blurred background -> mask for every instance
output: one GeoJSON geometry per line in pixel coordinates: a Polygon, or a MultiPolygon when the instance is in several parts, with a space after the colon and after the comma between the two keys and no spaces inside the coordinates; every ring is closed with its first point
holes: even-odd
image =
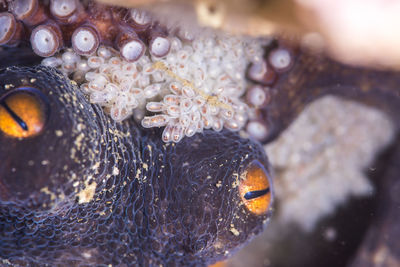
{"type": "Polygon", "coordinates": [[[269,34],[277,32],[295,35],[301,41],[325,50],[336,59],[346,63],[368,66],[378,68],[400,68],[400,15],[400,1],[392,0],[261,0],[184,0],[180,1],[164,0],[98,0],[99,2],[134,7],[140,6],[155,9],[172,5],[187,5],[193,7],[194,13],[187,13],[187,18],[182,18],[184,13],[180,13],[179,19],[196,19],[202,25],[209,26],[231,32],[255,35],[269,34]]]}

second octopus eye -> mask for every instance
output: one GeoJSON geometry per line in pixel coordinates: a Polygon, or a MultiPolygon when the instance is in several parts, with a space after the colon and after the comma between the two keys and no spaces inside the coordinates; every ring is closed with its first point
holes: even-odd
{"type": "Polygon", "coordinates": [[[49,111],[48,105],[44,95],[38,90],[34,88],[19,88],[1,97],[0,98],[0,132],[8,136],[18,138],[25,138],[37,135],[37,134],[41,133],[45,126],[49,111]]]}
{"type": "Polygon", "coordinates": [[[260,162],[256,161],[252,161],[241,176],[239,187],[239,193],[242,201],[250,212],[257,215],[261,215],[267,213],[271,205],[273,199],[272,194],[272,184],[270,175],[260,162]]]}

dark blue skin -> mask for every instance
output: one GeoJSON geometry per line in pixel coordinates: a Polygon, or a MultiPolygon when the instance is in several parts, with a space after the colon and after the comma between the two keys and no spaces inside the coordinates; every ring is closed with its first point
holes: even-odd
{"type": "Polygon", "coordinates": [[[0,71],[0,97],[6,93],[5,84],[13,84],[15,89],[21,86],[38,88],[44,95],[49,104],[48,120],[43,132],[35,137],[20,140],[0,134],[0,256],[6,266],[92,266],[96,264],[119,266],[204,266],[226,257],[261,231],[270,214],[258,216],[248,211],[241,201],[235,182],[238,175],[256,159],[269,169],[266,156],[261,145],[250,140],[241,138],[237,133],[205,131],[190,138],[184,138],[179,144],[166,144],[161,141],[159,130],[144,130],[132,120],[117,124],[108,118],[100,107],[90,104],[73,82],[56,71],[44,67],[4,69],[0,71]],[[81,192],[95,183],[95,194],[84,202],[81,192]],[[232,226],[240,233],[237,237],[231,231],[232,226]],[[56,135],[56,130],[62,130],[62,136],[56,135]]]}

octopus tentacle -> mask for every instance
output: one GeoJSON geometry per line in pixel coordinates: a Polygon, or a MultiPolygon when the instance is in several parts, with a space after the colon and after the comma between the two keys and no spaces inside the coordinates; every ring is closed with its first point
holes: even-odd
{"type": "Polygon", "coordinates": [[[48,57],[54,55],[63,45],[63,41],[60,27],[56,24],[51,22],[47,22],[46,24],[42,24],[38,26],[33,29],[31,35],[30,40],[33,51],[38,55],[44,57],[48,57]]]}
{"type": "Polygon", "coordinates": [[[77,0],[51,0],[50,5],[50,12],[54,18],[58,21],[63,24],[78,24],[82,22],[82,21],[88,17],[81,2],[77,0]]]}
{"type": "Polygon", "coordinates": [[[121,57],[128,62],[134,62],[141,58],[142,56],[145,52],[146,48],[144,44],[138,36],[136,32],[131,29],[123,29],[119,34],[116,40],[116,44],[120,52],[121,57]]]}
{"type": "Polygon", "coordinates": [[[16,18],[24,22],[26,25],[31,26],[37,25],[47,20],[48,17],[45,11],[45,7],[42,1],[36,0],[26,0],[28,1],[21,0],[11,1],[9,8],[12,13],[16,16],[16,18]]]}
{"type": "Polygon", "coordinates": [[[99,37],[97,32],[92,26],[88,25],[84,25],[79,27],[73,32],[71,39],[71,41],[73,49],[77,54],[82,55],[90,55],[94,53],[96,51],[100,44],[99,37]]]}
{"type": "Polygon", "coordinates": [[[398,72],[394,71],[376,70],[350,66],[336,62],[326,57],[302,52],[294,57],[294,64],[291,70],[279,76],[279,78],[271,88],[271,100],[270,104],[260,110],[264,116],[264,122],[269,128],[269,135],[263,142],[269,142],[279,135],[301,111],[307,104],[321,96],[329,94],[337,95],[363,102],[369,105],[375,106],[383,110],[393,117],[394,124],[399,128],[399,121],[397,117],[400,111],[400,90],[398,86],[400,82],[398,72]]]}
{"type": "Polygon", "coordinates": [[[170,40],[166,38],[168,37],[164,34],[161,32],[155,31],[150,34],[150,35],[148,39],[149,47],[149,51],[153,56],[161,58],[166,56],[170,50],[171,44],[170,40]]]}
{"type": "Polygon", "coordinates": [[[0,14],[0,45],[2,45],[6,44],[10,46],[17,46],[22,38],[23,31],[23,27],[21,22],[17,21],[14,16],[10,13],[6,12],[4,12],[0,14]]]}

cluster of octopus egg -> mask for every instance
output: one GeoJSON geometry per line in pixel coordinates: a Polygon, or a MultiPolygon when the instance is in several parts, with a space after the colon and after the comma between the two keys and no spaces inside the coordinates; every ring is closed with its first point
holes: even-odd
{"type": "Polygon", "coordinates": [[[42,64],[58,68],[81,84],[81,88],[90,96],[90,102],[101,104],[114,120],[121,121],[133,114],[136,120],[141,121],[143,127],[164,127],[162,139],[166,142],[172,141],[178,142],[185,136],[190,136],[209,128],[219,131],[224,127],[234,131],[242,129],[247,124],[247,132],[261,141],[268,133],[265,123],[257,117],[258,110],[268,103],[269,98],[267,86],[275,80],[276,71],[272,70],[271,65],[279,72],[288,68],[291,64],[291,55],[287,50],[277,49],[269,54],[268,59],[264,56],[263,43],[256,39],[247,37],[237,37],[208,30],[200,31],[193,37],[190,32],[164,27],[152,19],[149,13],[136,9],[115,8],[102,5],[90,1],[84,5],[79,0],[52,0],[48,3],[36,0],[7,0],[5,7],[8,11],[0,13],[0,45],[14,46],[28,36],[35,53],[46,58],[42,64]],[[253,87],[247,78],[258,84],[253,87]]]}
{"type": "Polygon", "coordinates": [[[164,56],[156,56],[151,52],[145,53],[137,60],[129,63],[114,50],[103,46],[99,47],[94,55],[86,56],[80,56],[69,49],[57,56],[44,59],[42,64],[59,68],[65,73],[73,76],[75,80],[81,81],[83,91],[90,95],[90,101],[104,106],[114,120],[119,121],[123,120],[133,113],[144,127],[165,127],[161,138],[166,142],[170,141],[179,142],[183,136],[191,136],[198,132],[211,128],[216,131],[220,131],[224,127],[233,131],[241,129],[245,124],[248,118],[249,108],[241,98],[245,92],[247,83],[245,78],[246,68],[250,62],[260,61],[262,57],[262,48],[256,42],[246,41],[231,36],[221,35],[209,31],[205,31],[191,41],[185,41],[175,36],[171,36],[157,48],[167,51],[164,56]],[[144,116],[146,112],[157,113],[157,115],[144,116]]]}

